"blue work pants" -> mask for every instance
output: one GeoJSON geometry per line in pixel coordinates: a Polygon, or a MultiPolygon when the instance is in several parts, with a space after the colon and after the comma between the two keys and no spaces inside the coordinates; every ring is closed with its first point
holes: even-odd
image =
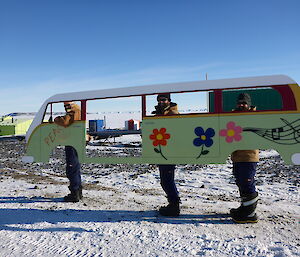
{"type": "Polygon", "coordinates": [[[65,146],[66,166],[66,175],[69,180],[70,184],[69,189],[72,191],[78,190],[81,186],[81,175],[80,164],[78,159],[78,155],[76,149],[71,146],[65,146]]]}
{"type": "Polygon", "coordinates": [[[160,182],[163,189],[167,196],[169,203],[178,203],[179,199],[179,193],[175,184],[175,165],[158,165],[159,170],[160,174],[160,182]]]}
{"type": "Polygon", "coordinates": [[[235,178],[237,186],[238,186],[241,197],[242,196],[248,195],[253,193],[256,192],[255,183],[255,177],[257,165],[257,162],[234,162],[233,165],[233,174],[235,178]]]}

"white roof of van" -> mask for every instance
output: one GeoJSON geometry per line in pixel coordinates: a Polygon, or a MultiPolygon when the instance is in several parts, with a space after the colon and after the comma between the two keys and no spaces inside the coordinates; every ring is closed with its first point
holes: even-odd
{"type": "Polygon", "coordinates": [[[165,93],[193,91],[199,90],[240,88],[244,87],[267,86],[276,85],[297,84],[294,80],[287,76],[283,75],[272,75],[270,76],[262,76],[238,78],[226,79],[210,80],[187,82],[160,84],[140,86],[97,90],[74,92],[59,94],[57,94],[49,98],[45,101],[36,115],[26,135],[26,139],[27,141],[34,128],[41,124],[47,105],[52,102],[74,101],[102,98],[117,97],[141,95],[148,95],[158,93],[165,93]]]}
{"type": "Polygon", "coordinates": [[[228,88],[247,87],[260,86],[281,85],[288,84],[295,84],[296,82],[287,76],[283,75],[273,75],[267,76],[249,77],[228,79],[208,80],[201,81],[183,82],[139,86],[108,89],[96,90],[73,92],[55,95],[46,100],[49,102],[76,101],[84,99],[93,99],[98,98],[117,97],[128,96],[153,94],[157,93],[190,91],[201,90],[215,89],[228,88]]]}

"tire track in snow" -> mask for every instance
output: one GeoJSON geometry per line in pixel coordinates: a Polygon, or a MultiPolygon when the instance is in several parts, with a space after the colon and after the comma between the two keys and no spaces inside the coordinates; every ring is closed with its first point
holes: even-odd
{"type": "Polygon", "coordinates": [[[6,231],[4,230],[0,231],[1,244],[0,253],[5,252],[7,257],[12,256],[23,256],[21,257],[32,256],[65,256],[72,257],[95,256],[102,256],[95,245],[92,249],[86,242],[86,238],[82,235],[78,236],[77,232],[60,233],[60,232],[55,233],[42,229],[38,232],[32,232],[29,230],[36,230],[33,228],[28,228],[14,227],[10,226],[11,231],[8,226],[6,231]],[[43,235],[36,236],[41,233],[43,235]],[[82,244],[83,240],[86,243],[82,244]],[[26,231],[24,234],[24,230],[26,231]]]}

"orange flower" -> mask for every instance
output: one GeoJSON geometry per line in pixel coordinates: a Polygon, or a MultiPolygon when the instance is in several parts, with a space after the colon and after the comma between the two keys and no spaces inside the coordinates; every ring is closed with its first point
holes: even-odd
{"type": "Polygon", "coordinates": [[[151,134],[149,138],[152,140],[153,140],[153,146],[157,146],[160,145],[165,146],[167,144],[167,140],[170,138],[170,134],[166,133],[166,128],[161,128],[160,130],[156,129],[153,129],[153,134],[151,134]]]}

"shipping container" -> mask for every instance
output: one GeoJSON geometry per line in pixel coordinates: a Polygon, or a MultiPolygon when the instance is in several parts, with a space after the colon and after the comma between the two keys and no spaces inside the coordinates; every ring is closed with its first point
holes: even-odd
{"type": "Polygon", "coordinates": [[[102,130],[105,129],[105,124],[104,120],[100,119],[102,120],[89,120],[89,132],[97,132],[102,130]]]}

